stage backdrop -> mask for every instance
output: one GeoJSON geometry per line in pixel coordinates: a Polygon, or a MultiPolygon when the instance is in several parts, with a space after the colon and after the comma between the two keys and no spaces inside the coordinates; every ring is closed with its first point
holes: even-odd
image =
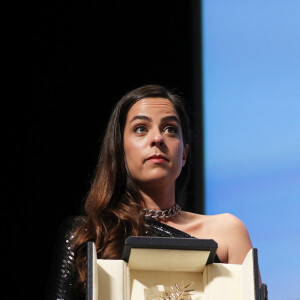
{"type": "Polygon", "coordinates": [[[258,248],[259,260],[263,281],[267,283],[269,290],[269,300],[291,300],[300,299],[300,265],[299,261],[300,245],[300,69],[300,1],[296,0],[240,1],[202,0],[204,98],[205,188],[205,214],[214,214],[228,212],[234,214],[244,221],[250,233],[254,247],[258,248]]]}

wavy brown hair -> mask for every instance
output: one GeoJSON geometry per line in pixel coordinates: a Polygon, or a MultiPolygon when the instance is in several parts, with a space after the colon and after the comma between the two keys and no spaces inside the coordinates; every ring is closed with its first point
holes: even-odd
{"type": "MultiPolygon", "coordinates": [[[[183,135],[184,144],[190,144],[189,119],[186,110],[185,105],[180,97],[163,87],[158,85],[146,85],[133,90],[128,93],[116,104],[109,121],[103,141],[93,181],[85,203],[85,210],[88,220],[78,227],[74,235],[74,242],[75,262],[78,273],[78,288],[80,292],[84,292],[86,285],[86,245],[87,241],[94,241],[96,246],[98,258],[109,259],[120,259],[123,249],[125,238],[131,235],[137,236],[146,234],[143,211],[144,202],[129,173],[126,166],[125,156],[123,142],[123,134],[128,111],[138,101],[144,98],[157,97],[168,99],[173,105],[179,116],[183,135]]],[[[185,187],[187,182],[190,162],[190,157],[176,181],[176,201],[183,204],[185,187]]]]}

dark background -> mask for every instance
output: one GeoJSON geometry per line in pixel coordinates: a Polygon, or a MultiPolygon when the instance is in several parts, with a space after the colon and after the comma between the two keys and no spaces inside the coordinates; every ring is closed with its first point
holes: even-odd
{"type": "Polygon", "coordinates": [[[18,129],[13,130],[15,157],[10,167],[14,170],[9,200],[15,204],[9,222],[12,226],[13,260],[17,265],[17,272],[13,272],[13,277],[20,285],[16,292],[20,294],[20,299],[41,299],[45,288],[58,226],[66,216],[81,214],[84,200],[92,178],[103,134],[113,106],[126,92],[143,84],[160,84],[172,89],[183,96],[190,105],[194,137],[192,145],[193,169],[186,210],[203,213],[203,188],[201,76],[201,9],[200,1],[82,1],[41,1],[26,8],[26,17],[22,18],[23,33],[25,37],[23,47],[27,55],[22,58],[27,66],[26,72],[22,73],[24,79],[28,80],[27,90],[18,101],[16,122],[18,129]]]}

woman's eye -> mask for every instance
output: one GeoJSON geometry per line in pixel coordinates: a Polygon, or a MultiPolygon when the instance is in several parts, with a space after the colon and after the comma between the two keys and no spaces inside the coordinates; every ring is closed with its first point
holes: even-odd
{"type": "Polygon", "coordinates": [[[176,134],[178,131],[176,127],[172,126],[169,126],[165,128],[165,132],[166,132],[170,134],[176,134]]]}
{"type": "Polygon", "coordinates": [[[134,132],[140,134],[145,133],[147,131],[145,126],[141,125],[140,125],[136,127],[135,126],[134,132]]]}

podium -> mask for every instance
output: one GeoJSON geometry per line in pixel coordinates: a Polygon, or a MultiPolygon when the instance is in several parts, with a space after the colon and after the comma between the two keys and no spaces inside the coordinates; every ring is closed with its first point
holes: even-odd
{"type": "Polygon", "coordinates": [[[262,293],[259,287],[259,277],[257,249],[250,249],[242,265],[234,264],[213,263],[218,244],[213,240],[208,240],[188,238],[142,237],[130,237],[126,239],[122,259],[116,260],[97,259],[95,246],[94,242],[88,242],[87,255],[87,300],[157,300],[161,299],[220,300],[260,300],[267,299],[267,295],[262,298],[262,293]]]}

